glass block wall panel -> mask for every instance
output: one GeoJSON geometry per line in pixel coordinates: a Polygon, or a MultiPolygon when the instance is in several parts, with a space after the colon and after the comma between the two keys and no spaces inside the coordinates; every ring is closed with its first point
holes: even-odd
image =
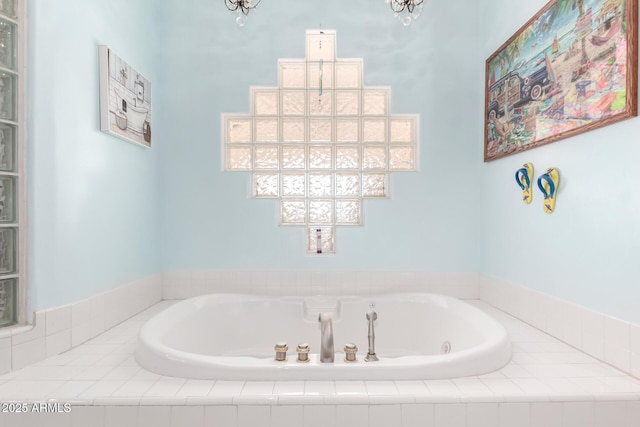
{"type": "Polygon", "coordinates": [[[413,146],[392,146],[389,151],[389,169],[396,171],[407,171],[414,170],[414,159],[415,155],[414,151],[413,146]]]}
{"type": "Polygon", "coordinates": [[[252,121],[249,119],[230,119],[226,121],[227,137],[227,143],[247,143],[252,142],[251,131],[252,121]]]}
{"type": "Polygon", "coordinates": [[[333,174],[326,173],[322,174],[313,173],[309,175],[309,186],[308,193],[310,198],[320,197],[321,198],[329,197],[333,196],[333,185],[332,178],[333,174]]]}
{"type": "Polygon", "coordinates": [[[309,201],[309,222],[315,224],[332,224],[334,221],[334,204],[333,200],[311,199],[309,201]]]}
{"type": "Polygon", "coordinates": [[[279,103],[279,94],[277,90],[255,90],[253,94],[253,98],[254,114],[257,116],[277,116],[279,113],[278,107],[279,103]]]}
{"type": "Polygon", "coordinates": [[[0,119],[5,119],[15,121],[17,117],[16,114],[16,102],[15,100],[17,92],[17,87],[16,76],[8,73],[0,72],[0,119]]]}
{"type": "Polygon", "coordinates": [[[359,142],[360,138],[359,139],[360,132],[359,127],[360,123],[358,119],[336,119],[336,142],[348,142],[355,143],[359,142]]]}
{"type": "Polygon", "coordinates": [[[319,62],[320,60],[327,61],[333,61],[336,55],[335,46],[336,48],[336,36],[335,32],[328,32],[320,31],[314,34],[307,31],[306,44],[306,57],[307,61],[312,61],[319,62]]]}
{"type": "Polygon", "coordinates": [[[313,116],[331,116],[333,109],[333,91],[324,90],[321,94],[319,90],[311,90],[308,92],[309,106],[309,114],[313,116]]]}
{"type": "Polygon", "coordinates": [[[336,101],[336,116],[356,116],[360,114],[360,92],[356,91],[336,91],[335,95],[336,101]]]}
{"type": "MultiPolygon", "coordinates": [[[[363,61],[359,59],[342,60],[336,56],[336,31],[306,31],[306,57],[302,59],[281,59],[278,63],[278,87],[251,87],[251,114],[224,114],[224,166],[226,171],[252,171],[252,198],[279,198],[279,224],[290,226],[306,226],[307,253],[334,253],[336,226],[357,226],[363,223],[362,198],[385,198],[389,196],[389,171],[415,171],[417,135],[417,115],[391,115],[389,105],[390,89],[386,87],[364,87],[363,82],[363,61]]],[[[12,130],[4,129],[7,139],[12,130]]]]}
{"type": "Polygon", "coordinates": [[[18,320],[16,319],[17,309],[16,305],[17,297],[17,279],[6,279],[4,280],[0,280],[0,327],[14,324],[18,320]]]}
{"type": "Polygon", "coordinates": [[[282,224],[306,224],[306,210],[307,202],[304,200],[292,200],[282,199],[280,203],[281,203],[281,220],[282,224]]]}
{"type": "Polygon", "coordinates": [[[226,155],[226,170],[251,170],[252,164],[251,146],[227,146],[226,155]]]}
{"type": "Polygon", "coordinates": [[[306,169],[306,151],[305,147],[293,146],[282,146],[282,156],[281,169],[306,169]]]}
{"type": "Polygon", "coordinates": [[[277,146],[255,146],[254,151],[254,164],[253,168],[256,170],[265,169],[278,169],[279,165],[279,151],[277,146]]]}
{"type": "Polygon", "coordinates": [[[336,169],[341,170],[356,170],[360,169],[360,147],[356,146],[336,146],[336,169]]]}
{"type": "Polygon", "coordinates": [[[12,176],[6,176],[0,175],[0,223],[11,223],[16,222],[17,218],[16,213],[16,178],[12,176]]]}
{"type": "Polygon", "coordinates": [[[278,123],[278,119],[255,119],[255,142],[278,142],[278,123]]]}
{"type": "Polygon", "coordinates": [[[388,196],[387,190],[386,179],[386,174],[364,174],[362,177],[362,197],[384,197],[388,196]]]}
{"type": "Polygon", "coordinates": [[[308,62],[308,71],[307,73],[308,77],[307,88],[319,88],[321,85],[323,89],[329,90],[334,88],[334,63],[325,61],[308,62]]]}
{"type": "Polygon", "coordinates": [[[24,63],[25,41],[24,20],[25,0],[0,0],[0,327],[26,322],[26,313],[25,282],[23,273],[26,269],[25,237],[26,223],[26,200],[23,170],[24,160],[24,96],[25,68],[24,63]]]}
{"type": "Polygon", "coordinates": [[[254,197],[263,198],[277,198],[279,195],[279,174],[275,173],[274,174],[262,173],[254,173],[254,197]]]}
{"type": "Polygon", "coordinates": [[[390,143],[402,143],[413,144],[415,141],[415,127],[416,123],[414,119],[406,118],[408,119],[390,119],[390,143]]]}
{"type": "Polygon", "coordinates": [[[361,195],[360,190],[360,180],[361,174],[355,173],[337,173],[336,176],[336,182],[335,191],[336,197],[358,197],[361,195]]]}
{"type": "Polygon", "coordinates": [[[0,123],[0,171],[9,172],[15,172],[16,170],[15,166],[16,142],[16,135],[15,126],[2,123],[0,123]]]}
{"type": "Polygon", "coordinates": [[[309,119],[309,138],[310,142],[331,142],[334,140],[333,135],[333,121],[330,119],[309,119]]]}
{"type": "Polygon", "coordinates": [[[363,122],[363,138],[364,142],[370,142],[383,143],[387,141],[387,135],[386,120],[382,119],[364,119],[363,122]]]}
{"type": "Polygon", "coordinates": [[[16,263],[17,229],[13,228],[0,228],[0,275],[11,274],[16,273],[16,263]]]}
{"type": "Polygon", "coordinates": [[[306,173],[281,173],[282,189],[282,197],[306,197],[306,173]]]}
{"type": "Polygon", "coordinates": [[[388,91],[384,90],[365,90],[363,93],[363,115],[370,115],[385,116],[387,115],[388,91]]]}
{"type": "Polygon", "coordinates": [[[362,165],[364,170],[385,170],[387,165],[386,152],[386,146],[364,146],[363,149],[363,158],[362,165]]]}
{"type": "Polygon", "coordinates": [[[305,142],[305,118],[296,119],[298,118],[282,118],[282,142],[305,142]]]}
{"type": "Polygon", "coordinates": [[[280,62],[280,87],[284,89],[305,89],[306,69],[306,62],[301,61],[299,62],[280,62]]]}
{"type": "Polygon", "coordinates": [[[334,227],[330,226],[312,226],[308,227],[307,240],[307,253],[335,253],[334,240],[334,227]]]}
{"type": "Polygon", "coordinates": [[[336,200],[335,205],[336,220],[336,224],[341,225],[360,225],[362,221],[361,210],[361,200],[336,200]]]}
{"type": "Polygon", "coordinates": [[[309,149],[309,169],[332,169],[333,165],[333,148],[324,146],[310,146],[309,149]]]}
{"type": "Polygon", "coordinates": [[[337,62],[335,65],[335,85],[336,89],[341,89],[362,88],[362,62],[347,62],[343,63],[337,62]]]}
{"type": "Polygon", "coordinates": [[[296,116],[300,116],[304,115],[306,111],[305,108],[306,103],[304,91],[282,91],[282,114],[286,116],[292,115],[296,116]]]}
{"type": "MultiPolygon", "coordinates": [[[[16,68],[16,34],[17,30],[16,25],[0,17],[0,67],[15,70],[16,68]]],[[[1,5],[4,2],[0,2],[1,5]]]]}

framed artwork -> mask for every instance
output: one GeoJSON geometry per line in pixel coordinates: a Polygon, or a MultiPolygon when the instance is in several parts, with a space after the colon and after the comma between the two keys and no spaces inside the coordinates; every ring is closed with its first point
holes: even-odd
{"type": "Polygon", "coordinates": [[[100,94],[101,130],[112,135],[149,148],[152,146],[151,131],[151,83],[143,75],[114,53],[109,47],[101,45],[99,49],[100,67],[100,94]]]}
{"type": "Polygon", "coordinates": [[[484,161],[489,161],[607,125],[637,115],[637,71],[638,61],[637,40],[638,0],[552,0],[523,26],[486,61],[484,161]]]}

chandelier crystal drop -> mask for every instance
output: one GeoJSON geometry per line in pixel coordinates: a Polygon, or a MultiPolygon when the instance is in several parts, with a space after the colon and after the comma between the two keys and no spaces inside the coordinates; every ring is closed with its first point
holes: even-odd
{"type": "Polygon", "coordinates": [[[419,17],[421,13],[423,8],[423,4],[424,0],[385,0],[385,2],[390,4],[390,6],[394,13],[394,17],[398,19],[406,26],[410,25],[414,21],[419,17]]]}
{"type": "Polygon", "coordinates": [[[228,10],[233,12],[237,12],[236,24],[241,27],[245,25],[246,17],[251,10],[256,8],[261,1],[262,0],[225,0],[225,4],[228,10]]]}

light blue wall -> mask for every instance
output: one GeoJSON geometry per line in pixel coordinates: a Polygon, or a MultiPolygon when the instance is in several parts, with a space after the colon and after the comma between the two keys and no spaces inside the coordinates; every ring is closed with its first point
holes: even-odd
{"type": "Polygon", "coordinates": [[[158,163],[159,149],[148,150],[100,132],[98,69],[98,44],[106,44],[152,81],[156,81],[156,72],[157,2],[150,0],[95,0],[85,1],[63,0],[53,1],[31,0],[27,2],[28,11],[27,138],[29,225],[28,251],[29,309],[33,310],[68,303],[100,292],[116,285],[159,271],[158,163]]]}
{"type": "Polygon", "coordinates": [[[246,26],[239,29],[219,1],[195,0],[172,2],[105,0],[48,2],[29,0],[28,143],[30,306],[35,309],[70,302],[143,275],[169,269],[280,269],[480,271],[490,277],[535,289],[640,324],[640,221],[635,169],[640,147],[634,136],[640,132],[640,120],[634,119],[493,162],[482,164],[484,60],[547,1],[516,2],[502,0],[479,6],[474,1],[427,2],[423,18],[408,29],[396,22],[385,4],[368,0],[266,1],[250,16],[246,26]],[[220,113],[249,111],[249,85],[276,85],[278,58],[303,58],[305,29],[321,27],[338,30],[338,57],[364,57],[366,85],[391,85],[391,113],[420,113],[420,171],[391,175],[391,200],[365,201],[365,227],[340,227],[337,236],[338,255],[320,258],[304,256],[304,228],[277,227],[276,201],[249,199],[249,174],[221,172],[220,113]],[[154,82],[154,149],[146,150],[99,132],[97,44],[107,44],[154,82]],[[534,162],[537,177],[548,166],[558,167],[561,177],[556,213],[544,215],[538,190],[531,206],[522,205],[512,174],[525,161],[534,162]]]}
{"type": "MultiPolygon", "coordinates": [[[[636,323],[640,323],[640,204],[637,169],[640,156],[640,119],[635,118],[482,165],[482,272],[491,277],[527,287],[636,323]],[[536,178],[548,167],[556,167],[561,174],[555,213],[549,216],[543,212],[541,194],[536,187],[532,204],[526,207],[520,200],[521,192],[514,180],[515,171],[528,160],[534,164],[536,178]]],[[[484,85],[484,61],[525,22],[546,4],[547,0],[516,2],[509,0],[496,0],[490,7],[482,8],[482,30],[479,35],[481,59],[474,65],[478,90],[484,85]]],[[[482,136],[479,131],[475,140],[481,145],[482,136]]]]}
{"type": "Polygon", "coordinates": [[[391,9],[381,0],[263,1],[242,29],[236,26],[234,16],[227,13],[221,1],[192,0],[163,3],[160,85],[157,133],[163,134],[161,169],[162,264],[165,269],[400,270],[479,271],[478,255],[481,153],[477,135],[481,124],[481,95],[475,88],[478,80],[475,38],[477,30],[477,6],[473,1],[426,2],[422,19],[407,29],[394,19],[391,9]],[[391,175],[391,200],[365,200],[364,227],[342,227],[337,230],[336,256],[323,257],[305,256],[305,228],[277,226],[276,201],[249,199],[250,174],[222,172],[220,114],[249,112],[249,85],[277,86],[277,59],[282,58],[305,58],[305,29],[337,29],[338,57],[364,57],[364,85],[389,85],[391,89],[391,114],[420,113],[420,172],[391,175]]]}

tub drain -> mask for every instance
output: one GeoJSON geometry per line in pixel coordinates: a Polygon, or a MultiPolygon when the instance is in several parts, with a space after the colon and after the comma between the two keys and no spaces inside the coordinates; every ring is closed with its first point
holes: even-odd
{"type": "Polygon", "coordinates": [[[441,350],[441,354],[446,354],[450,353],[451,349],[451,345],[449,341],[445,341],[442,345],[441,350]]]}

